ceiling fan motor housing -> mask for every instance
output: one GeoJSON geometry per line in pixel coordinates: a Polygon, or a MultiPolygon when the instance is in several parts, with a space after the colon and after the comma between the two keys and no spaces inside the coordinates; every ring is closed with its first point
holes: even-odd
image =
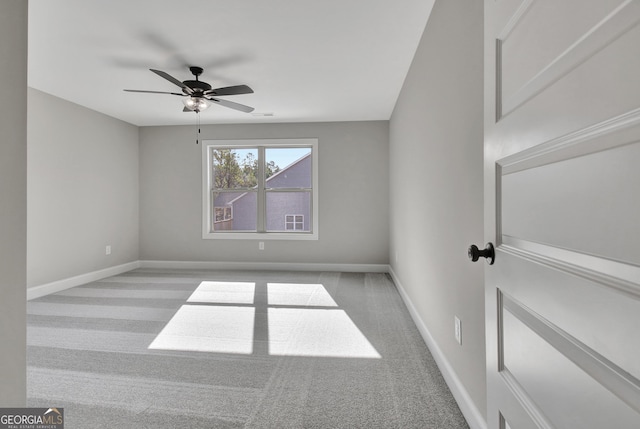
{"type": "MultiPolygon", "coordinates": [[[[195,80],[186,80],[182,83],[187,86],[196,92],[204,92],[209,90],[212,88],[210,84],[198,80],[198,78],[203,72],[203,68],[195,66],[190,66],[189,68],[191,72],[195,77],[195,80]]],[[[183,92],[187,93],[187,92],[183,87],[183,92]]]]}
{"type": "MultiPolygon", "coordinates": [[[[185,80],[187,81],[183,81],[183,84],[187,86],[196,92],[204,92],[209,90],[212,88],[210,84],[197,80],[185,80]]],[[[187,92],[183,87],[183,92],[187,93],[187,92]]]]}

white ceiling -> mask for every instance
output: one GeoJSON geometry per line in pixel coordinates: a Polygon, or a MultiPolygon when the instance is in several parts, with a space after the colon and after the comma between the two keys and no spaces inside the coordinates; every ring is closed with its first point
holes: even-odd
{"type": "Polygon", "coordinates": [[[194,124],[195,114],[182,112],[181,98],[170,95],[129,93],[122,89],[135,89],[180,92],[179,88],[148,70],[152,68],[163,70],[181,81],[193,78],[186,66],[193,65],[205,68],[201,79],[216,87],[245,84],[253,88],[254,94],[220,97],[256,108],[253,115],[214,105],[200,114],[201,123],[236,123],[383,120],[389,119],[435,0],[60,0],[29,0],[29,86],[139,126],[194,124]]]}

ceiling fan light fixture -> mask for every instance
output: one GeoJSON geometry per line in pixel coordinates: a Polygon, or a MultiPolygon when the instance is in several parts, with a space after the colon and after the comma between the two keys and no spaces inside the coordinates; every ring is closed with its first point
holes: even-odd
{"type": "Polygon", "coordinates": [[[197,97],[189,96],[182,99],[183,103],[187,109],[194,111],[202,111],[207,109],[211,105],[210,101],[201,97],[197,97]]]}

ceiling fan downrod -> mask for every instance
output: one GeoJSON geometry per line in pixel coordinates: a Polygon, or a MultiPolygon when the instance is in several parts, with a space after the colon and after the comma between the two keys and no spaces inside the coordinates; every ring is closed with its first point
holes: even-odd
{"type": "Polygon", "coordinates": [[[198,80],[198,78],[203,72],[203,68],[195,66],[190,66],[189,69],[194,76],[195,76],[196,80],[198,80]]]}
{"type": "Polygon", "coordinates": [[[187,80],[182,83],[189,87],[197,92],[203,93],[212,89],[211,85],[205,82],[199,81],[198,77],[203,73],[203,68],[195,66],[190,66],[189,69],[194,76],[196,80],[187,80]]]}

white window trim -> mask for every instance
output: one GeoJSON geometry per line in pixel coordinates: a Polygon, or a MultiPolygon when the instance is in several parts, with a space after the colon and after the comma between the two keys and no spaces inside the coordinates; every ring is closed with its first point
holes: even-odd
{"type": "Polygon", "coordinates": [[[235,140],[202,140],[202,239],[267,240],[318,240],[318,226],[319,222],[318,197],[319,193],[318,184],[318,138],[305,138],[303,139],[257,139],[235,140]],[[262,146],[269,147],[289,147],[310,146],[312,150],[312,183],[311,232],[255,232],[219,232],[215,233],[210,230],[212,221],[211,186],[212,177],[210,173],[211,153],[210,147],[239,147],[241,146],[254,147],[262,146]]]}

